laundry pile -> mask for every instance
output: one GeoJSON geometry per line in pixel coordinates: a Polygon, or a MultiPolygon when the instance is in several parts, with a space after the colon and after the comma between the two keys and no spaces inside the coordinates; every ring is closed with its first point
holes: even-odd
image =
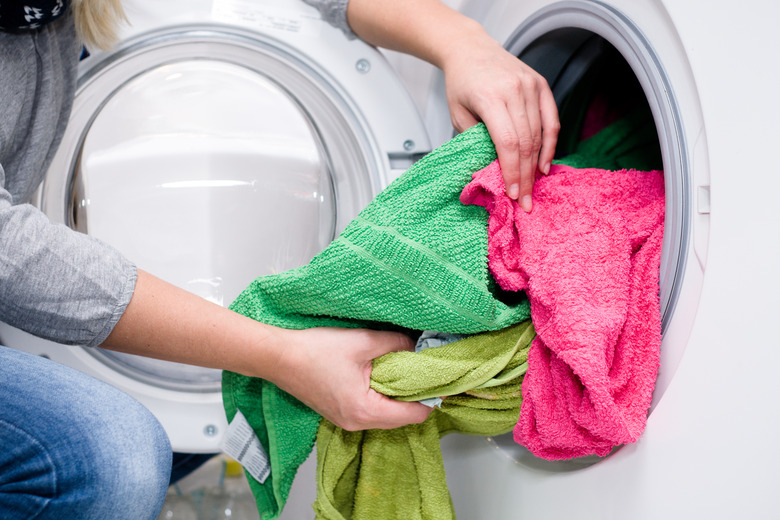
{"type": "Polygon", "coordinates": [[[372,388],[385,394],[406,400],[420,400],[428,397],[447,396],[439,408],[434,409],[426,421],[391,430],[346,431],[325,420],[321,422],[317,438],[317,499],[314,505],[317,519],[378,519],[382,518],[443,519],[455,517],[447,485],[439,442],[441,437],[452,432],[488,436],[509,432],[517,422],[522,376],[526,372],[529,346],[535,335],[530,319],[503,330],[478,334],[456,342],[424,350],[417,354],[410,352],[391,353],[378,359],[372,369],[372,388]]]}
{"type": "Polygon", "coordinates": [[[284,505],[297,469],[310,453],[317,437],[318,495],[314,508],[319,518],[454,518],[437,440],[451,431],[492,436],[515,429],[515,439],[541,457],[556,459],[591,454],[605,455],[614,446],[635,441],[642,431],[657,369],[660,340],[658,273],[663,222],[663,177],[659,171],[642,172],[618,169],[635,152],[628,139],[612,139],[613,125],[584,142],[572,156],[579,162],[593,153],[610,161],[585,168],[556,164],[550,175],[538,177],[534,191],[534,210],[528,215],[505,195],[493,145],[481,123],[430,153],[382,192],[329,247],[300,269],[256,279],[230,308],[260,321],[287,328],[336,326],[439,331],[469,335],[464,339],[415,353],[392,353],[374,361],[371,386],[378,391],[406,401],[448,395],[425,423],[388,431],[344,432],[269,382],[226,372],[223,377],[223,394],[228,420],[241,410],[270,456],[271,474],[263,484],[248,476],[262,519],[276,518],[284,505]]]}
{"type": "MultiPolygon", "coordinates": [[[[424,157],[376,197],[326,249],[301,268],[256,279],[230,306],[236,312],[276,326],[298,329],[320,326],[330,326],[441,331],[468,334],[500,330],[530,319],[530,307],[523,293],[503,295],[488,271],[487,214],[482,207],[462,205],[459,198],[463,188],[471,179],[471,175],[497,158],[494,147],[483,124],[456,137],[424,157]]],[[[321,417],[269,382],[226,371],[223,375],[223,401],[229,421],[240,410],[254,430],[270,458],[271,474],[262,484],[249,477],[262,519],[275,518],[287,500],[295,472],[312,451],[321,417]]],[[[494,373],[485,373],[485,381],[497,375],[503,368],[496,365],[494,373]]]]}
{"type": "Polygon", "coordinates": [[[548,176],[537,175],[534,190],[534,210],[529,215],[504,194],[503,181],[497,161],[476,174],[461,196],[462,203],[483,205],[489,212],[489,266],[496,281],[507,291],[524,291],[530,299],[532,320],[538,333],[529,355],[529,369],[525,377],[520,418],[514,430],[514,439],[538,456],[550,460],[608,454],[615,446],[635,442],[643,432],[659,365],[661,330],[659,275],[664,216],[663,171],[638,171],[631,165],[655,165],[657,138],[647,108],[637,108],[605,126],[592,107],[589,114],[594,135],[579,142],[574,151],[554,164],[548,176]]]}
{"type": "Polygon", "coordinates": [[[463,203],[484,205],[492,215],[489,223],[491,272],[504,290],[525,291],[531,303],[531,317],[538,334],[529,353],[529,368],[523,384],[523,401],[519,421],[514,430],[514,439],[538,456],[548,459],[566,459],[594,454],[605,457],[615,446],[636,441],[643,431],[658,369],[661,326],[658,292],[664,201],[662,172],[614,171],[553,166],[549,175],[537,181],[533,212],[528,214],[506,196],[500,169],[496,163],[477,173],[462,195],[463,203]]]}

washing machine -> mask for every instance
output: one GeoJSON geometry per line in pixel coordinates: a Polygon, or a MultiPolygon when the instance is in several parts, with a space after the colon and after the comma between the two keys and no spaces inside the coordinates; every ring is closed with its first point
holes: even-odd
{"type": "MultiPolygon", "coordinates": [[[[449,486],[459,519],[671,519],[780,518],[780,500],[774,492],[780,447],[772,438],[780,426],[779,342],[774,324],[780,305],[780,273],[776,267],[780,248],[780,217],[774,209],[780,182],[770,161],[780,133],[774,122],[780,114],[779,98],[768,91],[780,76],[772,58],[780,43],[774,28],[780,9],[776,4],[754,1],[741,4],[722,2],[643,0],[493,0],[465,0],[459,9],[482,23],[486,30],[510,51],[543,74],[553,90],[563,123],[557,155],[564,154],[581,120],[581,104],[596,80],[611,87],[614,100],[622,90],[638,92],[657,134],[660,158],[665,176],[666,208],[660,291],[663,326],[660,369],[645,432],[637,443],[616,448],[610,455],[552,462],[539,459],[513,441],[511,434],[488,439],[453,435],[441,440],[449,486]]],[[[447,124],[441,76],[425,106],[425,117],[434,146],[452,134],[447,124]]]]}
{"type": "MultiPolygon", "coordinates": [[[[560,107],[581,91],[594,70],[638,86],[656,129],[666,184],[666,215],[660,291],[663,316],[661,366],[646,429],[638,442],[614,450],[608,457],[551,462],[536,458],[507,436],[487,438],[452,435],[441,440],[448,482],[459,519],[557,519],[768,518],[778,518],[774,471],[780,460],[780,448],[771,436],[780,426],[780,408],[773,403],[780,392],[780,345],[772,325],[780,305],[778,214],[773,209],[780,182],[769,161],[779,134],[773,124],[780,111],[777,97],[769,92],[778,77],[772,54],[779,44],[775,28],[780,6],[754,0],[738,5],[722,2],[642,0],[454,0],[446,2],[481,22],[491,35],[548,78],[560,107]]],[[[108,240],[147,270],[215,302],[227,304],[256,276],[304,265],[385,185],[423,153],[452,137],[440,74],[420,62],[346,39],[299,0],[200,0],[159,2],[128,0],[125,7],[131,22],[115,52],[93,54],[82,62],[78,93],[69,130],[35,201],[53,220],[108,240]]],[[[52,345],[2,326],[0,340],[84,370],[136,396],[160,418],[178,452],[215,452],[224,427],[218,372],[89,349],[52,345]]],[[[313,460],[302,466],[282,518],[310,518],[313,495],[313,460]]],[[[577,116],[562,109],[563,134],[577,116]]]]}
{"type": "MultiPolygon", "coordinates": [[[[145,270],[216,303],[227,306],[254,278],[303,265],[325,247],[382,188],[431,148],[418,109],[393,68],[378,51],[359,40],[348,40],[343,33],[322,21],[318,11],[299,0],[205,0],[165,1],[129,0],[123,3],[130,24],[122,28],[119,44],[109,52],[93,52],[81,60],[73,113],[56,157],[33,201],[52,221],[106,240],[145,270]]],[[[0,331],[1,343],[42,355],[102,379],[132,395],[152,411],[168,432],[174,452],[217,453],[226,424],[220,389],[221,372],[92,348],[57,345],[3,325],[0,331]]]]}

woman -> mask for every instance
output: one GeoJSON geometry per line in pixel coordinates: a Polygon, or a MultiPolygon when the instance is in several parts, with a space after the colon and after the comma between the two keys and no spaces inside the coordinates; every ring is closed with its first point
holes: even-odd
{"type": "MultiPolygon", "coordinates": [[[[39,211],[25,202],[42,179],[61,138],[73,99],[77,62],[82,47],[109,47],[123,12],[117,0],[30,0],[23,2],[0,0],[0,200],[0,319],[33,334],[62,343],[85,345],[237,372],[271,381],[345,429],[390,428],[425,420],[430,410],[419,403],[394,402],[368,387],[372,359],[391,351],[413,348],[410,339],[399,333],[337,329],[284,330],[258,323],[191,294],[136,268],[131,261],[103,242],[52,223],[39,211]]],[[[155,518],[164,498],[170,475],[171,451],[164,431],[148,411],[122,392],[59,364],[0,346],[0,515],[4,518],[155,518]]],[[[531,211],[531,188],[536,170],[548,171],[558,131],[556,107],[544,79],[498,46],[477,24],[435,0],[308,0],[351,36],[353,32],[370,43],[411,53],[443,69],[453,123],[459,131],[484,120],[496,144],[509,194],[531,211]]]]}

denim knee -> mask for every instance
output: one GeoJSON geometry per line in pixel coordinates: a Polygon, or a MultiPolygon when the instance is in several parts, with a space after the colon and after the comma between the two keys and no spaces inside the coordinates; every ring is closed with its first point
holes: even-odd
{"type": "Polygon", "coordinates": [[[154,520],[162,506],[170,477],[171,449],[167,436],[156,418],[138,402],[115,388],[66,367],[28,355],[20,355],[1,349],[0,354],[0,377],[4,382],[4,397],[0,397],[0,445],[11,448],[0,455],[0,508],[8,518],[58,519],[62,518],[154,520]]]}
{"type": "MultiPolygon", "coordinates": [[[[77,456],[71,457],[69,470],[63,472],[67,477],[67,481],[62,483],[61,490],[71,489],[75,500],[80,501],[78,518],[142,519],[146,518],[155,519],[162,506],[170,478],[172,453],[168,439],[162,427],[153,415],[137,402],[121,394],[124,399],[121,416],[117,414],[112,424],[106,426],[104,418],[97,418],[93,426],[77,444],[82,449],[77,456]]],[[[54,514],[51,518],[66,518],[54,514]]]]}

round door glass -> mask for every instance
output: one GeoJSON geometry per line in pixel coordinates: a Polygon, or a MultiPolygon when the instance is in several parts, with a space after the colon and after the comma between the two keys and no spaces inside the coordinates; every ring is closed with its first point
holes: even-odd
{"type": "MultiPolygon", "coordinates": [[[[254,278],[304,265],[334,238],[337,207],[327,155],[307,113],[288,91],[254,70],[217,60],[191,59],[154,66],[123,85],[111,95],[96,115],[84,139],[75,172],[70,213],[73,227],[110,243],[136,263],[138,267],[220,305],[228,305],[254,278]]],[[[157,385],[207,391],[219,388],[220,371],[186,366],[100,350],[106,361],[137,378],[146,379],[157,385]]]]}

